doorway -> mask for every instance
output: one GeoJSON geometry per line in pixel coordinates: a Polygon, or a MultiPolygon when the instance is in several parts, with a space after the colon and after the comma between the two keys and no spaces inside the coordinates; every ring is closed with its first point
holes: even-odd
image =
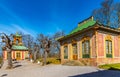
{"type": "Polygon", "coordinates": [[[20,60],[21,58],[21,53],[20,52],[16,52],[16,60],[20,60]]]}
{"type": "Polygon", "coordinates": [[[73,60],[77,60],[78,59],[77,50],[77,43],[73,43],[75,44],[72,44],[73,56],[73,60]]]}

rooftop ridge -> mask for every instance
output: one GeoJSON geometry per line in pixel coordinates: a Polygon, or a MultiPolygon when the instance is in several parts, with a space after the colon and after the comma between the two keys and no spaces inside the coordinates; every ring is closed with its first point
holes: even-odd
{"type": "Polygon", "coordinates": [[[72,34],[76,32],[84,29],[90,27],[88,26],[92,26],[97,22],[93,20],[93,16],[92,16],[88,18],[77,24],[79,25],[71,31],[68,35],[72,34]]]}
{"type": "Polygon", "coordinates": [[[95,17],[91,16],[90,17],[78,23],[78,27],[82,25],[91,20],[92,20],[93,22],[94,18],[95,17]]]}

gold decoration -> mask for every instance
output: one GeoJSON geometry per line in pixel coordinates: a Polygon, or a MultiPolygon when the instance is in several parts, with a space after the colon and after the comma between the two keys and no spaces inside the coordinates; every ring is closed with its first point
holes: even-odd
{"type": "Polygon", "coordinates": [[[112,39],[111,35],[107,35],[105,38],[105,40],[112,40],[112,39]]]}
{"type": "Polygon", "coordinates": [[[69,44],[66,42],[64,42],[63,45],[66,46],[69,44]]]}
{"type": "Polygon", "coordinates": [[[85,35],[82,39],[82,42],[86,40],[90,40],[90,37],[86,36],[85,35]]]}
{"type": "Polygon", "coordinates": [[[72,40],[72,44],[78,43],[77,42],[77,41],[73,39],[72,40]]]}

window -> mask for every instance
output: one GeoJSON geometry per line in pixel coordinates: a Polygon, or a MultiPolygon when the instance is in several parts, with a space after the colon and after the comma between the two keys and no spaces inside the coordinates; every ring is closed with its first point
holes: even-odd
{"type": "Polygon", "coordinates": [[[68,46],[64,46],[64,59],[68,59],[68,46]]]}
{"type": "Polygon", "coordinates": [[[106,57],[108,58],[112,58],[112,41],[110,40],[106,40],[106,57]]]}
{"type": "Polygon", "coordinates": [[[86,40],[82,42],[82,57],[85,58],[90,58],[90,44],[89,40],[86,40]]]}

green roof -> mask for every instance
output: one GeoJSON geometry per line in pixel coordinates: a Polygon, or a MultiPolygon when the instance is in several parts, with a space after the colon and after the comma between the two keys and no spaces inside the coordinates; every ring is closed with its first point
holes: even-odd
{"type": "Polygon", "coordinates": [[[21,35],[17,33],[16,32],[15,36],[20,37],[21,37],[21,35]]]}
{"type": "Polygon", "coordinates": [[[78,27],[71,31],[68,35],[70,35],[82,30],[89,27],[94,25],[96,22],[97,21],[95,21],[91,19],[92,20],[85,21],[87,22],[80,23],[78,27]]]}
{"type": "Polygon", "coordinates": [[[24,46],[20,46],[14,45],[12,47],[13,50],[28,50],[28,48],[24,46]]]}
{"type": "Polygon", "coordinates": [[[71,31],[68,35],[64,36],[61,37],[56,40],[60,40],[68,37],[77,33],[78,32],[79,32],[85,29],[95,25],[97,23],[93,18],[92,16],[90,17],[79,23],[78,22],[78,27],[77,27],[71,31]]]}

